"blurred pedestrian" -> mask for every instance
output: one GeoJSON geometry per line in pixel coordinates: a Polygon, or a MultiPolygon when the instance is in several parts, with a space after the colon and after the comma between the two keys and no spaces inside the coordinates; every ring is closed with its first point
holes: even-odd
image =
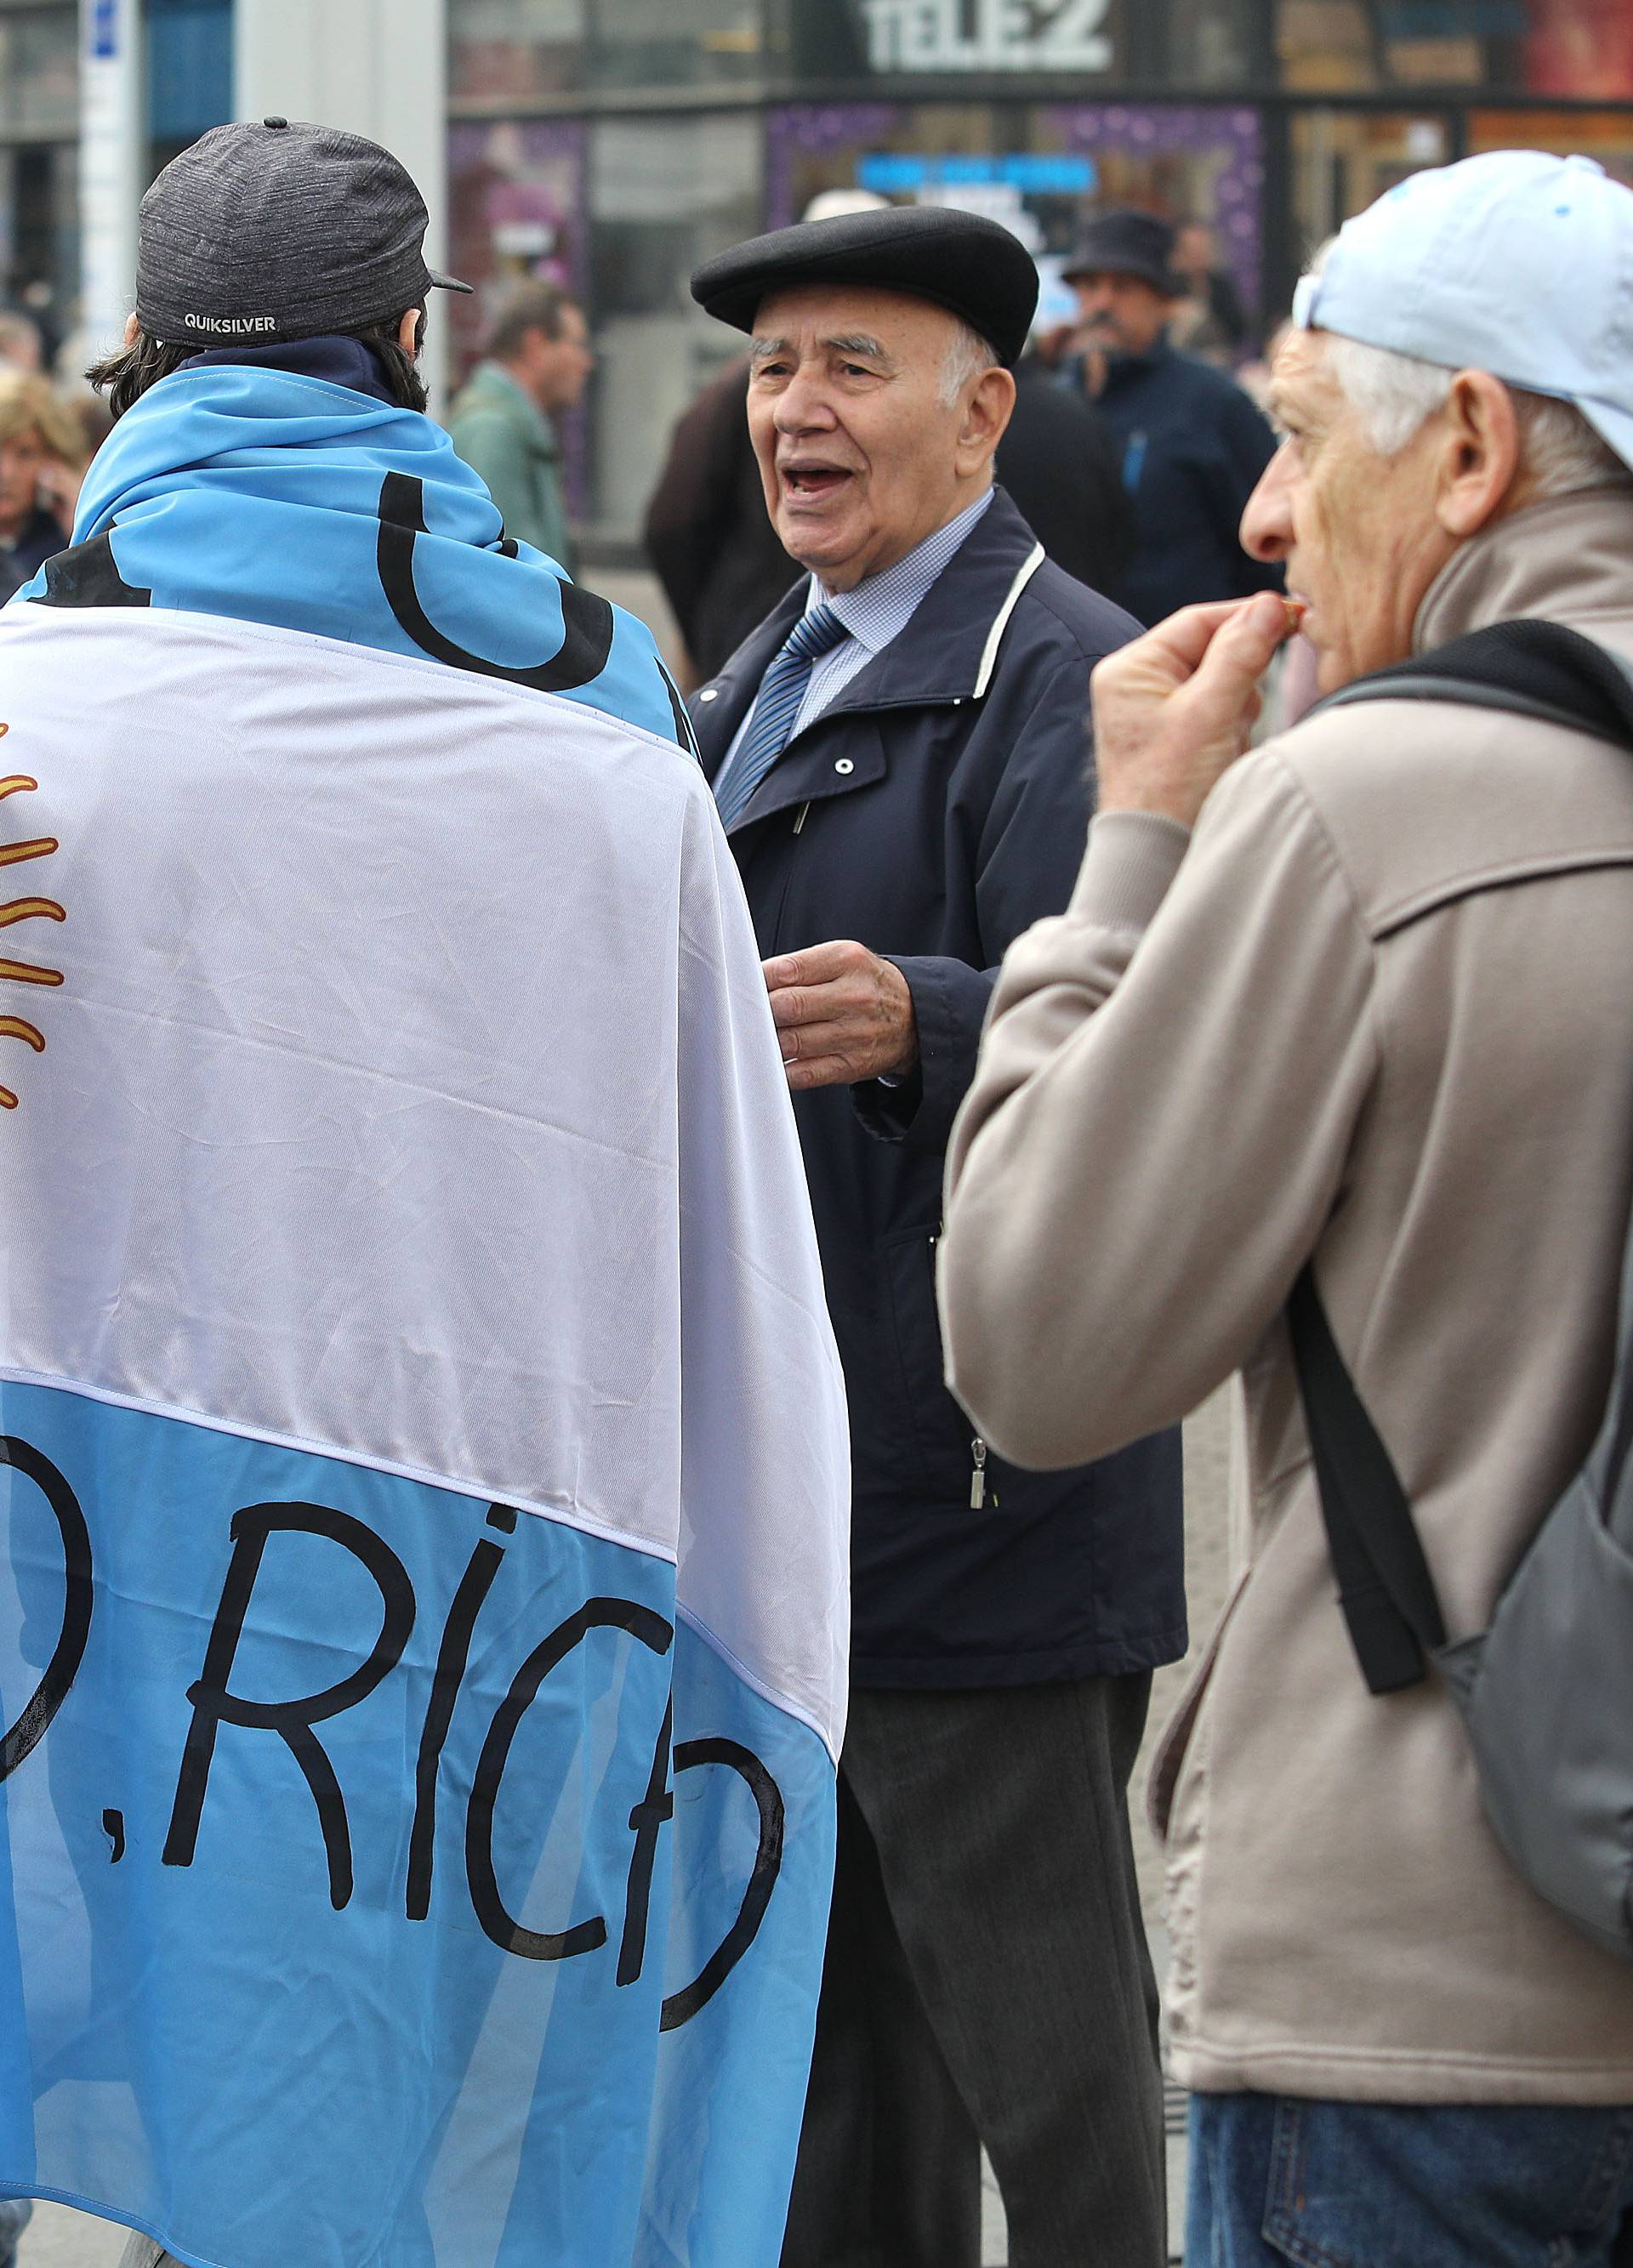
{"type": "Polygon", "coordinates": [[[561,451],[557,420],[578,404],[594,364],[584,314],[579,306],[554,284],[535,281],[521,287],[504,302],[487,335],[484,358],[453,405],[448,423],[455,451],[482,478],[500,512],[508,537],[530,544],[572,572],[573,562],[560,468],[561,451]]]}
{"type": "Polygon", "coordinates": [[[83,431],[72,413],[43,378],[15,372],[0,372],[0,600],[28,581],[47,558],[64,549],[71,533],[75,504],[88,457],[83,431]]]}
{"type": "Polygon", "coordinates": [[[676,422],[667,459],[648,506],[644,530],[645,549],[681,630],[694,683],[714,675],[802,571],[785,549],[767,511],[758,463],[750,440],[747,423],[748,357],[730,362],[676,422]]]}
{"type": "Polygon", "coordinates": [[[1238,287],[1230,270],[1219,264],[1214,232],[1207,224],[1194,221],[1181,225],[1176,232],[1171,262],[1174,275],[1185,289],[1185,296],[1176,305],[1169,327],[1170,341],[1177,349],[1223,369],[1230,369],[1248,344],[1248,325],[1238,287]]]}
{"type": "Polygon", "coordinates": [[[1080,388],[1061,381],[1038,352],[1028,350],[1015,365],[1016,400],[995,458],[996,476],[1053,562],[1075,580],[1104,594],[1119,598],[1134,547],[1134,513],[1122,482],[1119,450],[1107,424],[1080,388]]]}
{"type": "Polygon", "coordinates": [[[1229,377],[1174,348],[1167,335],[1171,318],[1187,287],[1172,268],[1173,230],[1149,213],[1119,209],[1090,218],[1064,272],[1078,294],[1084,345],[1105,354],[1105,375],[1095,401],[1116,438],[1135,521],[1135,552],[1120,589],[1132,612],[1150,624],[1187,603],[1228,598],[1280,585],[1280,570],[1248,557],[1238,534],[1243,507],[1275,449],[1275,438],[1266,419],[1229,377]]]}
{"type": "MultiPolygon", "coordinates": [[[[1189,2260],[1253,2268],[1305,2262],[1623,2262],[1633,2237],[1633,1973],[1522,1879],[1491,1833],[1450,1678],[1602,1423],[1633,1185],[1633,764],[1555,698],[1527,711],[1525,661],[1542,625],[1575,627],[1573,671],[1633,661],[1633,375],[1623,338],[1633,196],[1590,160],[1503,151],[1409,179],[1347,227],[1306,282],[1275,377],[1284,443],[1248,505],[1243,534],[1260,561],[1286,562],[1329,701],[1245,757],[1259,679],[1290,617],[1270,599],[1185,611],[1103,665],[1094,687],[1100,806],[1068,915],[1019,940],[1003,969],[975,1084],[953,1138],[942,1277],[951,1378],[1009,1455],[1053,1468],[1178,1418],[1236,1369],[1247,1388],[1252,1514],[1247,1566],[1164,1750],[1152,1796],[1168,1839],[1172,2061],[1193,2097],[1189,2260]],[[1411,1507],[1423,1584],[1453,1643],[1433,1668],[1394,1614],[1395,1585],[1336,1570],[1322,1506],[1384,1543],[1380,1460],[1392,1461],[1411,1507]],[[1313,1307],[1369,1416],[1317,1481],[1300,1407],[1313,1307]]],[[[1549,1678],[1578,1678],[1565,1625],[1549,1678]]],[[[1619,1544],[1580,1578],[1601,1587],[1619,1544]]],[[[1544,1681],[1534,1716],[1560,1722],[1544,1681]]]]}
{"type": "Polygon", "coordinates": [[[28,314],[11,309],[0,310],[0,368],[37,375],[44,366],[43,342],[39,327],[28,314]]]}
{"type": "Polygon", "coordinates": [[[754,239],[701,268],[691,289],[707,309],[754,335],[749,424],[777,531],[806,573],[691,706],[702,756],[753,911],[799,1126],[852,1416],[853,1639],[830,1946],[784,2267],[974,2268],[979,2257],[980,2144],[994,2163],[1016,2261],[1096,2261],[1101,2268],[1156,2268],[1164,2257],[1164,2175],[1152,1978],[1134,1878],[1125,1793],[1147,1710],[1151,1668],[1184,1650],[1179,1450],[1171,1432],[1093,1467],[1035,1477],[999,1461],[945,1388],[933,1292],[944,1141],[971,1074],[996,960],[1021,929],[1064,903],[1085,833],[1087,674],[1134,626],[1054,565],[992,475],[1038,288],[1033,261],[1008,230],[960,212],[919,207],[835,219],[754,239]]]}

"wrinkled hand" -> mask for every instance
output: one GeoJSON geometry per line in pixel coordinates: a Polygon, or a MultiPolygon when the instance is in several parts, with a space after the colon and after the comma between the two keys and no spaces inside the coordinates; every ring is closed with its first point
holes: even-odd
{"type": "Polygon", "coordinates": [[[763,965],[789,1086],[794,1091],[907,1073],[918,1061],[918,1040],[911,990],[898,969],[855,941],[832,941],[767,961],[763,965]]]}
{"type": "Polygon", "coordinates": [[[1097,664],[1091,679],[1099,811],[1134,810],[1161,814],[1192,827],[1217,778],[1245,752],[1261,704],[1257,683],[1281,644],[1297,629],[1301,609],[1273,593],[1183,609],[1097,664]]]}

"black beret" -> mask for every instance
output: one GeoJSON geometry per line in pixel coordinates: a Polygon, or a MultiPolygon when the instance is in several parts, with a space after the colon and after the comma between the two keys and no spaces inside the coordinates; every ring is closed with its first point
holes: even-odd
{"type": "Polygon", "coordinates": [[[1038,296],[1038,274],[1031,256],[1010,230],[988,218],[943,207],[917,206],[870,210],[788,227],[741,243],[703,264],[691,277],[691,294],[708,313],[745,332],[752,330],[761,300],[779,291],[817,282],[889,288],[927,299],[957,315],[991,344],[1006,367],[1014,364],[1023,350],[1038,296]]]}

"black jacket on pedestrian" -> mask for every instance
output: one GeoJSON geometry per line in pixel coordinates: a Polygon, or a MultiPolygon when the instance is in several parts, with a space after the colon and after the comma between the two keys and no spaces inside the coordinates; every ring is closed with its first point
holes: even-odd
{"type": "Polygon", "coordinates": [[[1116,437],[1135,520],[1135,549],[1119,594],[1148,627],[1187,604],[1238,597],[1282,585],[1282,569],[1256,563],[1242,549],[1238,531],[1243,511],[1277,444],[1268,421],[1233,379],[1208,364],[1179,352],[1163,340],[1145,355],[1112,357],[1096,405],[1116,437]]]}
{"type": "MultiPolygon", "coordinates": [[[[1134,632],[1129,617],[1043,559],[1031,531],[1001,490],[899,634],[787,747],[730,832],[764,956],[852,938],[895,961],[913,989],[921,1065],[905,1087],[824,1088],[794,1097],[831,1307],[850,1395],[854,1464],[853,1677],[858,1686],[965,1688],[1028,1683],[1139,1670],[1177,1657],[1185,1645],[1179,1437],[1158,1435],[1087,1469],[1026,1474],[988,1455],[945,1387],[934,1288],[943,1154],[953,1116],[972,1079],[982,1020],[1002,953],[1016,934],[1068,902],[1085,843],[1089,670],[1134,632]]],[[[803,578],[691,704],[706,770],[715,776],[770,661],[803,611],[803,578]]]]}
{"type": "Polygon", "coordinates": [[[644,531],[645,549],[681,630],[696,678],[706,678],[720,667],[763,616],[767,604],[803,576],[783,548],[769,517],[760,471],[749,436],[745,405],[750,364],[746,356],[728,364],[675,424],[665,467],[649,501],[644,531]]]}
{"type": "Polygon", "coordinates": [[[1059,379],[1035,357],[1027,357],[1016,368],[1016,395],[1012,416],[996,453],[996,475],[1053,562],[1094,591],[1112,595],[1119,591],[1134,549],[1133,512],[1121,479],[1121,446],[1079,387],[1059,379]]]}

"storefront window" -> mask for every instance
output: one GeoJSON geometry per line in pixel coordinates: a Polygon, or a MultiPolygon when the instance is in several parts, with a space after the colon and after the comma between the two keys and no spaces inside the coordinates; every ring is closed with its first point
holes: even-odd
{"type": "Polygon", "coordinates": [[[449,140],[450,263],[454,272],[475,287],[474,296],[447,295],[446,315],[455,329],[455,379],[467,375],[484,335],[509,291],[530,279],[550,281],[580,297],[586,285],[582,219],[585,129],[574,121],[456,122],[449,140]]]}
{"type": "Polygon", "coordinates": [[[26,311],[41,327],[45,357],[49,364],[71,321],[78,289],[78,151],[74,143],[21,144],[0,147],[0,299],[26,311]]]}
{"type": "Polygon", "coordinates": [[[1633,114],[1626,110],[1603,112],[1480,109],[1470,114],[1467,144],[1470,154],[1513,148],[1540,149],[1561,155],[1585,154],[1598,159],[1610,174],[1633,188],[1633,114]]]}
{"type": "Polygon", "coordinates": [[[1246,86],[1266,85],[1274,79],[1273,46],[1265,37],[1269,18],[1262,0],[1171,0],[1164,18],[1164,32],[1161,70],[1163,79],[1177,86],[1238,91],[1246,86]]]}
{"type": "Polygon", "coordinates": [[[1092,161],[1097,177],[1097,202],[1103,206],[1131,205],[1156,212],[1175,224],[1199,223],[1212,232],[1216,264],[1230,272],[1252,324],[1261,302],[1263,282],[1262,201],[1265,173],[1260,115],[1240,107],[1090,105],[1053,107],[1038,112],[1037,146],[1078,153],[1092,161]]]}
{"type": "Polygon", "coordinates": [[[1530,0],[1531,26],[1524,57],[1526,87],[1533,93],[1600,100],[1633,99],[1633,8],[1627,0],[1530,0]]]}
{"type": "Polygon", "coordinates": [[[923,195],[946,178],[942,161],[989,156],[1026,143],[1001,127],[989,103],[913,106],[861,103],[834,106],[790,106],[772,110],[766,119],[766,205],[768,226],[784,226],[799,219],[813,197],[830,189],[864,188],[898,200],[946,201],[923,195]]]}
{"type": "Polygon", "coordinates": [[[762,131],[758,116],[718,115],[607,121],[594,125],[590,142],[591,298],[597,368],[593,385],[593,439],[587,513],[601,532],[623,538],[636,534],[665,455],[670,428],[703,385],[739,349],[735,335],[704,314],[689,298],[689,273],[704,259],[757,232],[763,224],[762,131]]]}
{"type": "Polygon", "coordinates": [[[1452,154],[1452,121],[1445,114],[1398,111],[1354,112],[1320,108],[1296,114],[1291,132],[1293,255],[1299,266],[1346,221],[1410,173],[1447,162],[1452,154]]]}
{"type": "Polygon", "coordinates": [[[146,30],[150,165],[154,173],[202,134],[233,116],[232,0],[147,0],[146,30]]]}
{"type": "Polygon", "coordinates": [[[78,128],[78,13],[72,6],[6,10],[0,13],[0,131],[44,136],[77,134],[78,128]]]}
{"type": "Polygon", "coordinates": [[[587,0],[448,0],[449,92],[455,99],[524,104],[531,99],[570,90],[580,83],[587,0]]]}
{"type": "Polygon", "coordinates": [[[764,68],[762,0],[597,0],[592,11],[588,70],[595,84],[610,87],[721,85],[760,77],[764,68]]]}

